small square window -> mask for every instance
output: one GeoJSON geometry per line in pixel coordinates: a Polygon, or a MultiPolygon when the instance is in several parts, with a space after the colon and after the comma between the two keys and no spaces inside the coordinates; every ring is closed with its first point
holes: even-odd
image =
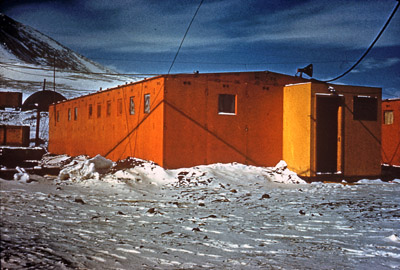
{"type": "Polygon", "coordinates": [[[111,114],[111,101],[109,101],[111,100],[107,101],[107,107],[106,108],[107,116],[110,116],[111,114]]]}
{"type": "Polygon", "coordinates": [[[144,113],[148,114],[149,112],[150,114],[150,94],[145,94],[144,97],[144,113]]]}
{"type": "Polygon", "coordinates": [[[393,124],[394,120],[394,116],[393,111],[384,111],[384,123],[385,125],[389,125],[393,124]]]}
{"type": "Polygon", "coordinates": [[[74,109],[74,120],[76,121],[78,117],[78,109],[76,106],[74,109]]]}
{"type": "Polygon", "coordinates": [[[375,121],[377,121],[377,111],[378,105],[377,98],[355,96],[353,99],[353,120],[375,121]]]}
{"type": "Polygon", "coordinates": [[[97,104],[97,118],[100,118],[101,116],[101,104],[97,104]]]}
{"type": "Polygon", "coordinates": [[[236,113],[236,95],[225,94],[221,94],[219,95],[218,104],[218,110],[219,114],[224,114],[235,115],[236,113]]]}
{"type": "Polygon", "coordinates": [[[130,115],[134,115],[135,113],[135,106],[134,97],[132,97],[134,96],[130,97],[130,101],[129,106],[130,115]]]}
{"type": "Polygon", "coordinates": [[[89,104],[88,111],[88,118],[91,119],[93,115],[93,109],[92,104],[89,104]]]}

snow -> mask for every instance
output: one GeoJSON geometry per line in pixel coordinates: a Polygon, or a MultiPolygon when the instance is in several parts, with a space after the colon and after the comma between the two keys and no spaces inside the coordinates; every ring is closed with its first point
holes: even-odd
{"type": "Polygon", "coordinates": [[[362,182],[354,185],[316,183],[310,184],[287,182],[282,183],[274,182],[274,174],[289,173],[283,161],[274,168],[264,168],[235,163],[229,164],[215,164],[170,170],[166,170],[154,163],[138,159],[130,159],[123,162],[114,163],[99,156],[92,158],[82,156],[74,158],[63,156],[46,156],[43,162],[54,165],[61,164],[68,174],[64,181],[57,177],[32,178],[30,183],[0,180],[1,206],[1,263],[3,268],[77,269],[311,269],[398,269],[400,265],[399,221],[400,185],[393,183],[362,182]]]}
{"type": "Polygon", "coordinates": [[[372,179],[374,180],[368,179],[362,179],[356,182],[359,184],[382,184],[386,183],[382,181],[383,180],[377,179],[372,179]]]}
{"type": "Polygon", "coordinates": [[[30,179],[30,178],[29,174],[27,174],[24,168],[16,167],[16,171],[17,169],[18,173],[14,174],[14,179],[15,181],[19,181],[23,183],[27,183],[30,179]]]}
{"type": "Polygon", "coordinates": [[[75,182],[90,179],[96,181],[101,179],[110,182],[118,182],[118,180],[131,181],[141,181],[156,185],[160,185],[169,184],[178,187],[183,186],[190,187],[188,186],[216,185],[214,180],[222,178],[234,183],[239,179],[249,181],[257,181],[260,179],[267,181],[289,184],[307,184],[298,175],[288,169],[286,162],[280,161],[274,168],[258,167],[236,163],[224,164],[219,163],[215,164],[198,166],[190,168],[183,168],[172,170],[165,169],[152,162],[147,161],[135,158],[132,158],[119,162],[124,165],[119,166],[111,161],[97,154],[96,157],[89,159],[84,156],[80,156],[74,159],[60,171],[59,178],[62,180],[70,180],[75,182]]]}
{"type": "Polygon", "coordinates": [[[92,179],[99,180],[101,174],[108,172],[113,166],[113,162],[99,155],[98,155],[93,158],[84,160],[85,159],[75,159],[62,170],[60,172],[59,177],[61,180],[65,180],[71,178],[82,180],[83,179],[92,179]]]}
{"type": "MultiPolygon", "coordinates": [[[[15,63],[13,64],[0,64],[0,75],[2,78],[3,82],[0,86],[0,91],[19,91],[23,92],[23,101],[25,99],[35,92],[43,89],[43,82],[46,78],[46,89],[49,90],[49,89],[53,90],[53,67],[39,66],[23,63],[15,63]]],[[[113,87],[128,82],[137,81],[137,78],[132,78],[116,75],[86,74],[73,72],[74,71],[62,71],[57,69],[55,77],[56,86],[55,90],[63,95],[68,99],[98,91],[100,88],[104,89],[113,87]]],[[[86,63],[87,68],[92,68],[90,63],[86,63]]]]}
{"type": "MultiPolygon", "coordinates": [[[[396,243],[400,243],[400,237],[398,235],[394,234],[391,235],[387,237],[386,236],[386,240],[391,241],[396,243]]],[[[399,257],[400,259],[400,254],[399,257]]]]}

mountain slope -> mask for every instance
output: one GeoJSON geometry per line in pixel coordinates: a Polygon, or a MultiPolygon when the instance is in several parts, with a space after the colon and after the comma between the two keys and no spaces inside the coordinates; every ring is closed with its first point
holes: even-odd
{"type": "Polygon", "coordinates": [[[20,23],[3,14],[0,14],[0,90],[22,91],[25,98],[32,93],[43,88],[43,80],[47,79],[47,88],[54,89],[59,92],[68,97],[72,97],[95,91],[101,87],[104,88],[110,87],[137,79],[114,75],[107,75],[103,73],[116,74],[103,66],[84,57],[66,47],[49,37],[30,27],[20,23]]]}

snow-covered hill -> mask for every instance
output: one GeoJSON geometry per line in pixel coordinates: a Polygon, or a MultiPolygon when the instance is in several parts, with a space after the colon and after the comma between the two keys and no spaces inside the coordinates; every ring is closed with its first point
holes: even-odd
{"type": "Polygon", "coordinates": [[[69,98],[96,91],[102,88],[109,88],[130,81],[135,81],[137,78],[131,78],[118,75],[106,75],[109,74],[118,74],[90,60],[64,46],[51,38],[28,26],[15,21],[4,14],[0,14],[0,91],[19,91],[23,92],[25,98],[34,92],[43,89],[43,83],[46,78],[46,89],[54,89],[54,81],[55,83],[55,90],[69,98]]]}

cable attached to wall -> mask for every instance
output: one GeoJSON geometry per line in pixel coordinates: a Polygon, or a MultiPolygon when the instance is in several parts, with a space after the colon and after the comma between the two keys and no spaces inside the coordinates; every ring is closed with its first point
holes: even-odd
{"type": "Polygon", "coordinates": [[[181,42],[177,52],[172,62],[167,74],[170,74],[170,72],[176,60],[182,46],[185,39],[192,24],[201,6],[204,1],[205,0],[201,0],[201,1],[193,17],[192,18],[191,22],[190,22],[186,31],[181,42]]]}
{"type": "Polygon", "coordinates": [[[398,3],[397,4],[392,13],[383,27],[375,39],[371,44],[369,47],[355,64],[345,72],[335,78],[328,80],[322,81],[325,82],[331,82],[339,79],[346,75],[354,69],[365,57],[373,47],[375,44],[379,39],[389,24],[391,20],[396,12],[400,5],[400,0],[397,0],[398,3]]]}

